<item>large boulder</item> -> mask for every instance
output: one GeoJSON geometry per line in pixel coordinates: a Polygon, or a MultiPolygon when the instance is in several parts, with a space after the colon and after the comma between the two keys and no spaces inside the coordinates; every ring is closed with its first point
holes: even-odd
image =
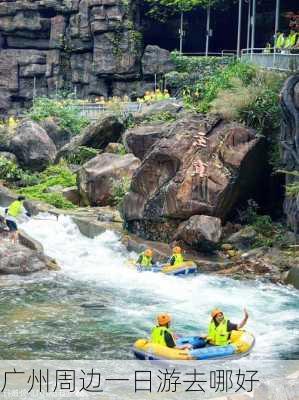
{"type": "Polygon", "coordinates": [[[12,154],[13,153],[17,156],[19,163],[23,166],[33,170],[40,171],[44,169],[55,160],[57,151],[54,143],[49,137],[44,129],[39,125],[37,123],[30,120],[26,120],[19,125],[16,134],[11,141],[10,146],[12,154]]]}
{"type": "Polygon", "coordinates": [[[136,231],[146,224],[145,235],[153,231],[162,221],[173,225],[172,229],[167,229],[162,239],[169,240],[180,223],[195,215],[210,215],[225,220],[237,202],[249,197],[252,189],[259,183],[259,170],[263,168],[264,156],[264,147],[262,139],[256,135],[254,131],[236,123],[220,122],[216,120],[209,123],[200,115],[193,115],[176,122],[169,137],[158,140],[151,149],[134,175],[131,187],[131,191],[126,197],[124,203],[124,216],[130,230],[136,231]]]}
{"type": "Polygon", "coordinates": [[[122,180],[125,178],[131,179],[133,174],[140,164],[139,160],[131,154],[124,155],[124,156],[108,153],[103,153],[85,163],[79,171],[77,176],[78,186],[82,200],[85,204],[89,204],[93,206],[105,206],[111,204],[113,201],[113,194],[114,188],[117,183],[121,184],[122,180]]]}
{"type": "Polygon", "coordinates": [[[44,120],[40,124],[47,133],[54,143],[57,149],[61,148],[70,141],[71,137],[71,133],[68,131],[64,129],[59,126],[59,121],[53,117],[49,117],[44,120]]]}
{"type": "Polygon", "coordinates": [[[145,75],[164,74],[171,71],[175,69],[175,67],[170,58],[170,52],[155,45],[147,45],[144,54],[142,58],[142,66],[143,74],[145,75]]]}
{"type": "Polygon", "coordinates": [[[286,277],[285,282],[292,285],[296,288],[299,289],[299,267],[297,266],[295,266],[291,268],[286,277]]]}
{"type": "MultiPolygon", "coordinates": [[[[299,162],[299,102],[299,74],[297,74],[292,76],[286,81],[281,94],[281,106],[283,113],[280,142],[282,157],[283,169],[290,172],[286,176],[286,185],[290,187],[295,187],[299,185],[299,178],[297,173],[299,162]]],[[[299,193],[293,193],[293,195],[286,195],[284,203],[284,211],[287,217],[288,225],[297,233],[299,233],[299,193]]]]}
{"type": "Polygon", "coordinates": [[[117,142],[120,138],[124,130],[124,125],[120,118],[113,114],[103,114],[98,120],[86,127],[82,134],[76,136],[66,145],[59,151],[58,155],[58,159],[65,156],[72,154],[77,148],[81,146],[85,146],[94,148],[99,149],[103,149],[111,142],[117,142]]]}
{"type": "Polygon", "coordinates": [[[0,207],[6,207],[10,205],[13,201],[17,199],[17,195],[5,187],[0,184],[0,207]]]}
{"type": "Polygon", "coordinates": [[[170,98],[164,100],[158,101],[151,104],[142,104],[140,112],[134,116],[134,119],[137,124],[144,123],[148,124],[150,120],[156,119],[158,115],[163,116],[161,115],[166,115],[176,117],[183,111],[183,102],[180,100],[170,98]]]}
{"type": "Polygon", "coordinates": [[[158,124],[136,126],[136,127],[126,130],[123,136],[123,142],[125,147],[127,151],[131,152],[140,159],[143,159],[148,152],[150,151],[152,146],[160,139],[169,135],[173,123],[156,123],[158,124]]]}
{"type": "Polygon", "coordinates": [[[42,252],[36,251],[30,249],[20,244],[14,244],[9,241],[0,241],[0,274],[25,274],[39,271],[48,268],[49,260],[42,252]]]}
{"type": "Polygon", "coordinates": [[[186,221],[180,224],[174,236],[174,240],[183,240],[184,242],[192,247],[197,248],[203,250],[207,250],[215,248],[221,237],[222,230],[221,227],[221,221],[219,218],[203,215],[194,215],[186,221]]]}

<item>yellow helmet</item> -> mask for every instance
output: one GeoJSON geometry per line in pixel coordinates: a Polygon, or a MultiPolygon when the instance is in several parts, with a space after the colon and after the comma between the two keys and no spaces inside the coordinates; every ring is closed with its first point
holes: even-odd
{"type": "Polygon", "coordinates": [[[162,314],[158,314],[157,319],[158,325],[163,326],[169,324],[171,321],[171,315],[166,313],[160,313],[162,314]]]}
{"type": "Polygon", "coordinates": [[[214,309],[213,309],[211,313],[211,317],[214,318],[219,314],[223,312],[219,309],[217,308],[216,308],[214,309]]]}
{"type": "Polygon", "coordinates": [[[180,254],[182,251],[181,247],[177,246],[176,245],[173,249],[173,253],[176,254],[180,254]]]}
{"type": "Polygon", "coordinates": [[[144,255],[148,257],[152,257],[153,255],[153,251],[150,249],[146,249],[144,253],[144,255]]]}

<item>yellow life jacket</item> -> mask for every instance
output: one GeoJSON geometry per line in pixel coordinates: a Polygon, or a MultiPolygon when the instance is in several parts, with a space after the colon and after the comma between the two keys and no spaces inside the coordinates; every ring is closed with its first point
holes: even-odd
{"type": "Polygon", "coordinates": [[[168,332],[173,338],[173,335],[170,329],[164,326],[157,326],[153,328],[151,334],[151,342],[157,344],[165,346],[167,346],[165,339],[165,332],[168,332]]]}
{"type": "Polygon", "coordinates": [[[208,341],[212,344],[218,346],[225,346],[229,344],[230,333],[228,330],[228,320],[224,319],[217,327],[213,319],[209,324],[208,333],[208,341]]]}
{"type": "Polygon", "coordinates": [[[283,48],[285,43],[285,39],[286,40],[284,36],[285,35],[281,33],[277,38],[275,45],[276,45],[275,47],[279,49],[283,48]]]}
{"type": "Polygon", "coordinates": [[[142,258],[140,264],[140,265],[144,267],[149,268],[152,266],[152,257],[147,256],[143,253],[141,254],[142,258]]]}
{"type": "Polygon", "coordinates": [[[183,254],[173,254],[173,256],[175,260],[174,264],[172,265],[176,266],[180,265],[184,263],[184,259],[182,255],[183,254]]]}
{"type": "Polygon", "coordinates": [[[13,217],[17,217],[21,214],[22,210],[23,202],[18,200],[12,202],[8,208],[8,215],[13,217]]]}

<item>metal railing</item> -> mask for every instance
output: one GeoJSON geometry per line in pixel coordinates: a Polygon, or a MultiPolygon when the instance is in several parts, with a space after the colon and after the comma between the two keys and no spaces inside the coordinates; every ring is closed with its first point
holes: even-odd
{"type": "Polygon", "coordinates": [[[223,57],[232,56],[236,56],[236,51],[234,50],[223,50],[220,52],[210,52],[207,54],[204,52],[185,52],[181,54],[182,56],[199,57],[223,57]]]}
{"type": "Polygon", "coordinates": [[[299,48],[297,53],[294,52],[297,50],[290,50],[284,49],[280,51],[274,48],[255,48],[253,49],[249,48],[241,50],[241,60],[250,62],[257,65],[261,66],[262,68],[281,71],[287,71],[294,72],[299,70],[299,48]]]}
{"type": "Polygon", "coordinates": [[[130,102],[126,103],[120,103],[119,105],[115,105],[115,107],[108,106],[104,104],[87,103],[77,104],[71,106],[77,111],[79,115],[86,118],[90,120],[97,120],[100,114],[106,112],[119,112],[125,115],[132,114],[136,114],[141,112],[142,108],[142,104],[137,102],[130,102]]]}

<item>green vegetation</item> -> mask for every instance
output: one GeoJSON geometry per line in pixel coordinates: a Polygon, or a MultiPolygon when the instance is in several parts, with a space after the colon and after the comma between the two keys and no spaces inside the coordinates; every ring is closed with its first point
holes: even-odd
{"type": "Polygon", "coordinates": [[[19,167],[13,162],[2,157],[0,157],[0,179],[6,182],[11,188],[16,189],[18,193],[23,194],[29,199],[43,201],[56,207],[65,209],[76,207],[72,203],[65,199],[61,193],[49,192],[49,188],[55,186],[68,187],[76,185],[76,177],[64,162],[57,165],[48,167],[46,170],[41,173],[34,174],[30,171],[25,171],[19,167]]]}
{"type": "Polygon", "coordinates": [[[299,182],[294,182],[296,183],[291,183],[286,185],[286,193],[288,197],[297,197],[299,194],[299,182]]]}
{"type": "Polygon", "coordinates": [[[71,164],[80,165],[81,165],[93,158],[99,154],[99,151],[93,148],[85,146],[79,146],[78,148],[74,149],[74,151],[70,154],[65,157],[67,162],[71,164]]]}
{"type": "Polygon", "coordinates": [[[131,183],[131,179],[127,177],[123,177],[120,181],[116,181],[113,186],[112,197],[112,205],[116,205],[119,209],[121,209],[125,195],[129,192],[131,183]]]}
{"type": "Polygon", "coordinates": [[[165,77],[168,86],[171,90],[171,92],[177,95],[182,95],[185,97],[186,103],[198,101],[204,90],[206,82],[210,79],[217,73],[223,70],[227,66],[235,62],[233,57],[192,57],[182,56],[177,52],[171,52],[171,58],[176,70],[168,73],[165,77]]]}
{"type": "Polygon", "coordinates": [[[52,193],[48,192],[49,188],[54,186],[69,187],[76,185],[76,177],[70,170],[65,163],[60,163],[60,164],[53,166],[48,167],[46,170],[39,174],[39,183],[32,186],[28,186],[19,190],[18,192],[25,195],[26,197],[30,199],[43,201],[56,207],[64,209],[75,208],[75,205],[69,201],[65,199],[61,193],[54,192],[52,193]]]}
{"type": "Polygon", "coordinates": [[[14,162],[9,160],[4,157],[0,157],[0,180],[6,181],[7,183],[11,184],[13,183],[18,186],[25,186],[35,184],[38,182],[38,175],[33,173],[29,171],[25,171],[19,167],[14,162]]]}
{"type": "Polygon", "coordinates": [[[117,151],[117,154],[122,156],[127,154],[127,151],[124,145],[123,144],[119,144],[119,147],[117,151]]]}
{"type": "Polygon", "coordinates": [[[198,7],[202,7],[206,8],[209,5],[214,6],[218,4],[228,3],[228,0],[146,0],[149,6],[148,14],[152,17],[161,21],[165,21],[172,17],[172,16],[177,14],[181,12],[188,12],[198,7]]]}
{"type": "Polygon", "coordinates": [[[79,134],[89,123],[88,119],[79,115],[77,110],[74,106],[76,105],[76,101],[72,99],[53,99],[45,97],[39,97],[34,100],[33,105],[31,109],[28,113],[28,117],[38,122],[43,120],[49,117],[54,117],[58,119],[60,127],[68,131],[74,135],[79,134]]]}
{"type": "MultiPolygon", "coordinates": [[[[279,93],[286,76],[285,74],[263,71],[250,64],[244,63],[237,61],[231,61],[224,64],[212,59],[201,65],[201,78],[192,85],[186,85],[183,91],[185,104],[199,112],[211,112],[220,114],[225,118],[229,120],[238,120],[255,129],[261,134],[270,134],[278,129],[280,123],[281,115],[279,104],[279,93]]],[[[179,60],[185,57],[178,57],[177,68],[187,74],[190,68],[196,68],[194,62],[188,64],[186,60],[179,60]]]]}
{"type": "Polygon", "coordinates": [[[282,248],[283,247],[288,247],[289,241],[285,228],[282,224],[273,222],[269,215],[262,215],[258,213],[259,206],[252,200],[248,200],[248,207],[240,216],[241,221],[251,226],[256,232],[256,236],[253,247],[259,247],[263,246],[268,247],[272,247],[274,246],[282,248]]]}

